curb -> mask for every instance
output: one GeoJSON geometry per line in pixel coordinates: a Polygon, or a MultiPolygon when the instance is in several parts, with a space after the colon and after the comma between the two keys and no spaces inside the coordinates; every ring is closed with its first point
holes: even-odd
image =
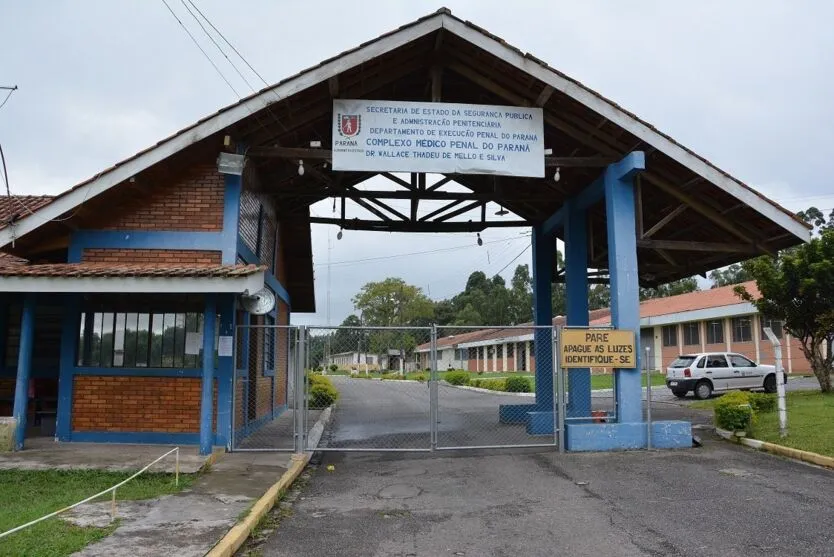
{"type": "Polygon", "coordinates": [[[311,457],[312,453],[292,454],[292,464],[276,483],[272,485],[260,499],[254,504],[245,518],[230,529],[224,536],[205,556],[209,557],[232,557],[237,550],[243,545],[262,518],[271,510],[279,496],[293,483],[305,468],[311,457]]]}
{"type": "Polygon", "coordinates": [[[834,457],[830,457],[816,453],[792,448],[776,444],[753,439],[749,439],[745,437],[740,438],[734,435],[733,432],[716,427],[715,430],[718,435],[726,440],[733,441],[748,447],[758,450],[804,462],[831,469],[834,469],[834,457]]]}
{"type": "MultiPolygon", "coordinates": [[[[235,553],[246,541],[265,515],[273,508],[279,496],[288,489],[303,471],[313,455],[314,450],[309,450],[303,453],[292,455],[290,468],[256,501],[244,519],[233,526],[215,545],[206,555],[206,557],[232,557],[235,553]]],[[[312,435],[317,429],[317,438],[315,444],[317,446],[323,430],[330,418],[333,405],[326,409],[311,430],[312,435]]]]}
{"type": "Polygon", "coordinates": [[[463,385],[452,385],[444,381],[443,384],[449,387],[467,390],[477,392],[498,395],[516,396],[527,397],[535,397],[535,393],[518,393],[512,392],[498,391],[463,385]]]}

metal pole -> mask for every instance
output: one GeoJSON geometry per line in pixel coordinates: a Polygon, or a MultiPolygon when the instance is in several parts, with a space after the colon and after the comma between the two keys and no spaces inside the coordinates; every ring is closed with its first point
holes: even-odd
{"type": "Polygon", "coordinates": [[[437,332],[436,325],[432,325],[430,345],[430,356],[431,360],[430,365],[429,395],[430,401],[430,442],[432,451],[437,450],[437,433],[438,411],[438,393],[437,376],[438,372],[437,363],[437,332]]]}
{"type": "Polygon", "coordinates": [[[176,450],[175,457],[176,455],[175,470],[175,486],[177,486],[178,488],[179,482],[180,463],[179,456],[179,447],[177,447],[176,450]]]}
{"type": "Polygon", "coordinates": [[[779,417],[780,431],[780,437],[787,437],[787,415],[786,408],[785,379],[782,361],[782,352],[781,343],[770,327],[765,327],[764,331],[774,348],[777,389],[777,405],[779,417]]]}
{"type": "Polygon", "coordinates": [[[565,385],[564,371],[562,368],[560,359],[558,356],[561,337],[560,330],[557,329],[553,352],[554,356],[554,368],[556,371],[556,381],[558,385],[557,394],[557,415],[558,435],[559,453],[565,453],[565,440],[566,442],[565,422],[565,385]]]}
{"type": "Polygon", "coordinates": [[[651,406],[652,402],[652,390],[651,371],[649,363],[650,346],[645,348],[646,352],[645,364],[647,387],[647,393],[646,397],[647,401],[647,407],[646,411],[647,419],[647,449],[652,449],[652,421],[651,414],[652,410],[651,406]]]}
{"type": "Polygon", "coordinates": [[[297,343],[295,373],[294,414],[296,419],[294,419],[294,452],[298,454],[303,453],[304,449],[304,416],[305,410],[304,405],[305,377],[304,362],[305,364],[304,347],[305,331],[304,327],[300,327],[297,331],[297,343]]]}

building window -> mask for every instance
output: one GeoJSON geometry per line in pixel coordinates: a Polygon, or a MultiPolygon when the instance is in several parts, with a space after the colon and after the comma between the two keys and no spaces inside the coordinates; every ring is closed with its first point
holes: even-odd
{"type": "Polygon", "coordinates": [[[712,320],[706,322],[705,327],[706,325],[707,344],[719,344],[724,342],[724,324],[722,320],[712,320]]]}
{"type": "Polygon", "coordinates": [[[275,322],[275,318],[265,314],[264,319],[264,376],[275,376],[275,361],[276,329],[274,328],[275,322]]]}
{"type": "MultiPolygon", "coordinates": [[[[77,363],[81,367],[122,368],[188,368],[193,369],[202,367],[203,327],[203,313],[139,313],[83,312],[80,321],[77,363]]],[[[215,331],[215,358],[219,327],[215,331]]]]}
{"type": "Polygon", "coordinates": [[[473,360],[475,360],[479,358],[477,348],[468,348],[468,359],[473,360]]]}
{"type": "Polygon", "coordinates": [[[773,332],[776,337],[781,339],[783,335],[783,321],[779,319],[774,319],[762,317],[760,318],[761,324],[761,340],[768,340],[767,336],[763,330],[767,327],[771,327],[773,332]]]}
{"type": "Polygon", "coordinates": [[[663,347],[674,347],[678,346],[677,337],[677,325],[671,325],[667,326],[662,326],[662,339],[663,347]]]}
{"type": "Polygon", "coordinates": [[[700,345],[700,339],[699,322],[693,322],[689,323],[686,323],[682,325],[683,333],[683,344],[689,346],[696,345],[700,345]]]}
{"type": "Polygon", "coordinates": [[[752,341],[751,318],[749,317],[737,317],[732,320],[733,332],[732,338],[733,342],[748,342],[752,341]]]}
{"type": "Polygon", "coordinates": [[[510,358],[514,357],[514,343],[510,343],[505,345],[506,353],[506,357],[510,358]]]}

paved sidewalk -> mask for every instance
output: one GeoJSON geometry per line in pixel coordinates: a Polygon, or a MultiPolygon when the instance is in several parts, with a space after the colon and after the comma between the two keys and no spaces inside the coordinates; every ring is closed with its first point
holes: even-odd
{"type": "MultiPolygon", "coordinates": [[[[290,455],[285,453],[232,453],[224,455],[188,489],[176,494],[149,501],[124,501],[118,503],[118,512],[122,522],[113,534],[75,554],[84,557],[135,557],[169,555],[180,557],[202,557],[236,523],[239,516],[273,484],[279,479],[289,466],[290,455]]],[[[73,516],[75,522],[105,526],[109,523],[110,501],[81,506],[73,516]]]]}

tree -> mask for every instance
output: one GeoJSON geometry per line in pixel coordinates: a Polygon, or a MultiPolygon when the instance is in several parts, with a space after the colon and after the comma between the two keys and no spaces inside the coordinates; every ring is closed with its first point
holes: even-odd
{"type": "Polygon", "coordinates": [[[515,325],[532,321],[532,278],[530,274],[530,270],[527,264],[516,266],[511,282],[510,299],[510,305],[508,309],[508,318],[509,324],[515,325]]]}
{"type": "Polygon", "coordinates": [[[353,327],[361,327],[362,323],[359,317],[355,315],[350,315],[344,319],[339,328],[335,332],[331,344],[331,351],[335,353],[357,351],[368,351],[368,343],[366,331],[353,327]]]}
{"type": "Polygon", "coordinates": [[[673,296],[696,291],[699,289],[696,277],[690,277],[660,285],[654,288],[640,288],[640,299],[643,300],[673,296]]]}
{"type": "Polygon", "coordinates": [[[771,318],[781,319],[787,332],[801,341],[803,353],[809,362],[823,392],[832,392],[832,365],[834,361],[834,282],[834,229],[826,229],[808,243],[782,252],[776,258],[762,257],[746,262],[743,267],[756,281],[760,296],[756,298],[742,286],[737,286],[735,292],[743,299],[755,305],[761,314],[771,318]]]}
{"type": "Polygon", "coordinates": [[[753,278],[745,265],[737,263],[724,268],[715,270],[709,273],[709,278],[713,283],[713,288],[737,284],[753,280],[753,278]]]}
{"type": "Polygon", "coordinates": [[[826,219],[822,211],[815,207],[811,207],[805,211],[801,211],[796,215],[801,219],[812,226],[820,233],[824,231],[834,229],[834,210],[833,208],[826,219]]]}
{"type": "MultiPolygon", "coordinates": [[[[353,299],[354,306],[361,312],[363,325],[387,327],[415,327],[424,324],[433,317],[434,305],[430,299],[426,297],[421,288],[407,284],[403,279],[390,277],[380,282],[366,283],[353,299]]],[[[429,341],[425,330],[419,332],[400,329],[398,330],[380,330],[372,332],[369,336],[368,343],[370,350],[380,355],[385,354],[390,349],[399,350],[400,358],[405,359],[418,344],[429,341]]]]}
{"type": "Polygon", "coordinates": [[[588,298],[589,304],[589,309],[592,310],[600,309],[610,307],[610,299],[611,297],[609,285],[599,284],[593,284],[595,285],[590,285],[588,298]]]}
{"type": "Polygon", "coordinates": [[[433,317],[434,306],[430,299],[426,297],[421,288],[405,283],[403,279],[390,277],[380,282],[370,282],[364,285],[360,291],[352,300],[355,306],[361,313],[365,325],[378,326],[406,326],[413,325],[416,320],[433,317]]]}

